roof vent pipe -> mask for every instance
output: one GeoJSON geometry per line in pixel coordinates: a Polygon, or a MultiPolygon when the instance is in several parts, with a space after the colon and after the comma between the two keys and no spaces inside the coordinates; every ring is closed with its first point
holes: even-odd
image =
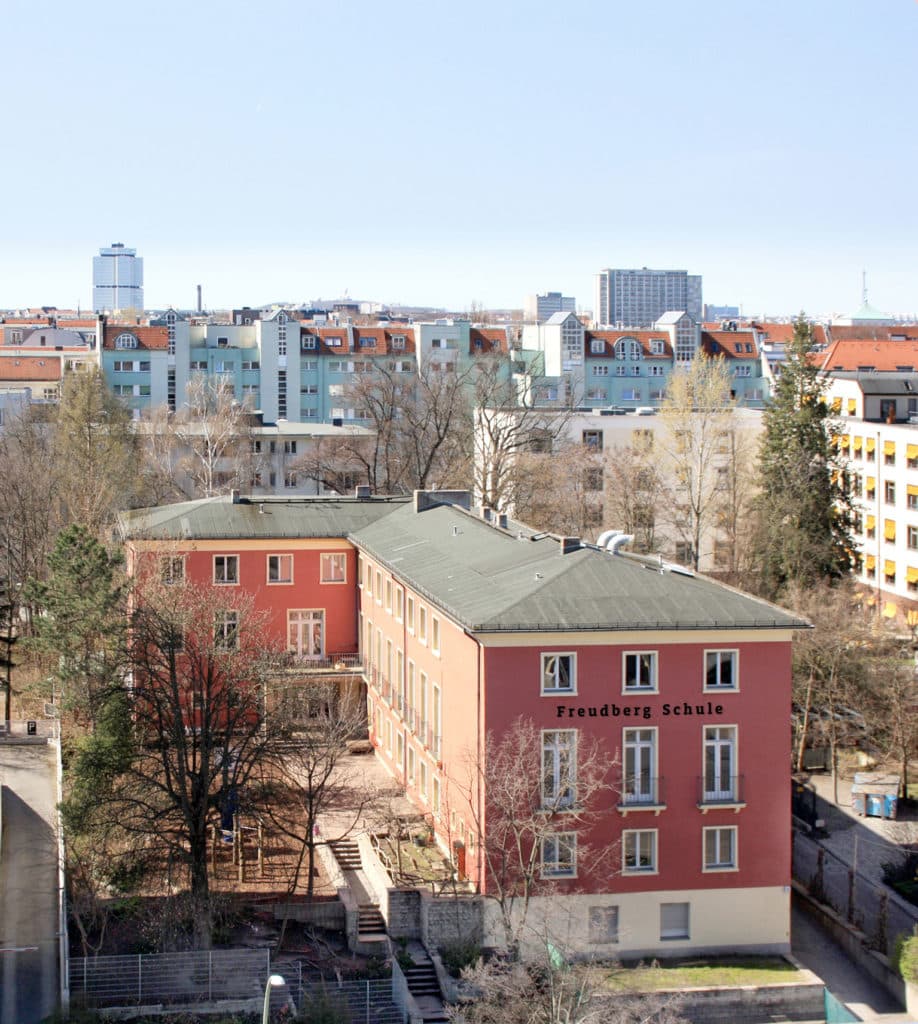
{"type": "Polygon", "coordinates": [[[609,540],[618,535],[622,534],[623,531],[616,529],[611,529],[605,531],[600,534],[596,541],[596,545],[601,548],[605,548],[609,540]]]}
{"type": "Polygon", "coordinates": [[[635,536],[626,534],[620,534],[620,535],[612,538],[607,544],[607,550],[613,555],[618,553],[620,548],[633,542],[635,536]]]}

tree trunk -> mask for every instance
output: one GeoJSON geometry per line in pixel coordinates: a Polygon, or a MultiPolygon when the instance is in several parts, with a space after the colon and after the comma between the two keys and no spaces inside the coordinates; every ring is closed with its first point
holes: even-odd
{"type": "Polygon", "coordinates": [[[209,882],[207,870],[207,840],[206,830],[200,835],[192,834],[190,846],[190,874],[195,948],[205,950],[211,948],[213,925],[209,892],[209,882]]]}

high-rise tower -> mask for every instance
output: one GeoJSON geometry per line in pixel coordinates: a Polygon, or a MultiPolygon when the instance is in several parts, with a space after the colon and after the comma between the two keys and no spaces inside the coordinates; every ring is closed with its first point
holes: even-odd
{"type": "Polygon", "coordinates": [[[114,243],[109,247],[99,249],[99,256],[93,258],[93,308],[97,312],[124,310],[132,309],[140,313],[144,310],[143,291],[143,259],[137,257],[135,249],[126,248],[122,243],[114,243]]]}

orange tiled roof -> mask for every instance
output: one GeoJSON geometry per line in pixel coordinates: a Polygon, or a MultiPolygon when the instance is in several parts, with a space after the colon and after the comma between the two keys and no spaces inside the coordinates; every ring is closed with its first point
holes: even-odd
{"type": "Polygon", "coordinates": [[[61,378],[61,357],[49,356],[39,358],[30,356],[19,358],[10,357],[0,358],[0,381],[50,381],[59,382],[61,378]]]}
{"type": "MultiPolygon", "coordinates": [[[[750,326],[756,329],[762,336],[762,340],[773,343],[788,343],[793,339],[794,323],[780,323],[751,321],[750,326]]],[[[813,337],[816,345],[826,345],[828,341],[825,328],[819,324],[814,324],[813,329],[813,337]]]]}
{"type": "Polygon", "coordinates": [[[507,332],[499,328],[470,328],[469,343],[469,355],[499,352],[505,354],[509,351],[507,332]]]}
{"type": "Polygon", "coordinates": [[[738,359],[756,359],[758,355],[757,347],[753,335],[749,332],[715,331],[703,331],[701,337],[701,347],[710,356],[721,356],[738,359]],[[751,347],[751,351],[747,351],[747,346],[751,347]],[[740,345],[740,352],[736,347],[740,345]]]}
{"type": "Polygon", "coordinates": [[[894,326],[886,325],[867,326],[863,325],[834,325],[829,328],[829,332],[833,341],[848,340],[864,341],[873,340],[891,340],[893,336],[903,337],[907,340],[918,340],[918,325],[898,325],[894,326]]]}
{"type": "Polygon", "coordinates": [[[649,330],[591,330],[584,333],[585,355],[591,358],[614,358],[614,346],[621,339],[633,339],[639,343],[643,351],[643,357],[647,359],[673,359],[673,353],[670,336],[665,332],[649,330]],[[652,353],[651,348],[651,341],[664,341],[664,349],[662,353],[652,353]],[[604,352],[592,352],[592,344],[593,340],[600,340],[604,342],[604,352]]]}
{"type": "Polygon", "coordinates": [[[137,349],[156,350],[168,350],[168,330],[165,326],[159,327],[145,327],[113,323],[105,323],[102,347],[108,350],[116,349],[115,340],[120,334],[130,334],[137,338],[138,344],[137,349]]]}
{"type": "Polygon", "coordinates": [[[906,366],[918,368],[918,340],[901,341],[879,340],[861,340],[837,340],[824,352],[816,354],[815,362],[823,371],[857,371],[859,367],[866,366],[878,371],[894,371],[899,367],[906,366]]]}

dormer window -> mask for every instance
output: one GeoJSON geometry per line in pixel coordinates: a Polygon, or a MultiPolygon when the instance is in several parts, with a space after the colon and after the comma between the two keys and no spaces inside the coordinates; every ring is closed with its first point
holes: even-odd
{"type": "Polygon", "coordinates": [[[406,340],[404,336],[393,336],[391,340],[393,350],[404,350],[406,340]]]}
{"type": "Polygon", "coordinates": [[[138,342],[136,337],[130,333],[122,333],[115,338],[115,347],[118,349],[134,349],[138,347],[138,342]]]}
{"type": "Polygon", "coordinates": [[[601,339],[591,339],[591,354],[603,354],[605,350],[605,342],[601,339]]]}

